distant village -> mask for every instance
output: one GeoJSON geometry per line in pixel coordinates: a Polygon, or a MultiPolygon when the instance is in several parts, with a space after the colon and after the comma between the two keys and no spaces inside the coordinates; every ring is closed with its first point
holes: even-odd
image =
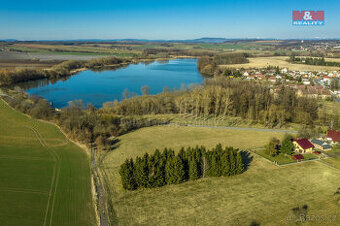
{"type": "Polygon", "coordinates": [[[299,71],[292,71],[286,68],[279,69],[275,67],[268,69],[258,69],[256,68],[244,70],[242,75],[244,79],[251,80],[266,80],[274,84],[279,84],[284,83],[288,86],[297,90],[297,95],[302,96],[319,97],[324,99],[334,97],[340,98],[340,92],[339,88],[331,90],[330,87],[333,80],[340,81],[340,70],[336,71],[325,72],[299,71]]]}

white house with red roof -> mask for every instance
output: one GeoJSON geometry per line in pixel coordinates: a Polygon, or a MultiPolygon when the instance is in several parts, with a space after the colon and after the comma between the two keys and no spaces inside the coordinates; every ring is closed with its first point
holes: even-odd
{"type": "Polygon", "coordinates": [[[309,140],[305,138],[300,138],[302,139],[295,139],[293,140],[294,150],[299,153],[309,153],[313,152],[314,146],[309,140]]]}
{"type": "Polygon", "coordinates": [[[327,140],[331,141],[333,144],[340,143],[340,131],[334,130],[329,130],[327,134],[327,140]]]}

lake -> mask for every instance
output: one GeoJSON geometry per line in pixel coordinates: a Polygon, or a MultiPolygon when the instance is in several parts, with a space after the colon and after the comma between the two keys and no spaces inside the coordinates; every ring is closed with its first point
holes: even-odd
{"type": "Polygon", "coordinates": [[[67,106],[69,101],[82,99],[84,103],[93,105],[98,108],[102,107],[103,103],[110,101],[123,99],[123,93],[126,89],[135,95],[141,95],[141,87],[148,86],[150,94],[156,94],[162,92],[165,86],[173,90],[175,88],[180,89],[183,85],[188,86],[195,84],[201,84],[204,78],[197,69],[197,59],[175,59],[173,60],[159,62],[157,61],[148,64],[142,63],[132,64],[124,68],[103,71],[99,72],[90,70],[81,72],[67,79],[60,80],[55,82],[45,81],[35,82],[35,88],[30,88],[26,90],[27,93],[36,95],[44,98],[53,103],[53,107],[60,108],[67,106]]]}

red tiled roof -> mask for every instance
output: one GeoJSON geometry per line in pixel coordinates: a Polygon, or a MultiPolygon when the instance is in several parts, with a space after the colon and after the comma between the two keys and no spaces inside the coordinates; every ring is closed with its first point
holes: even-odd
{"type": "Polygon", "coordinates": [[[308,139],[304,138],[295,140],[299,145],[300,147],[304,149],[313,148],[314,146],[308,139]]]}
{"type": "Polygon", "coordinates": [[[293,155],[292,158],[294,160],[296,160],[300,161],[305,158],[302,156],[304,155],[298,154],[297,155],[293,155]]]}
{"type": "Polygon", "coordinates": [[[340,131],[333,130],[329,130],[327,136],[328,137],[332,139],[334,143],[335,142],[340,142],[340,131]]]}

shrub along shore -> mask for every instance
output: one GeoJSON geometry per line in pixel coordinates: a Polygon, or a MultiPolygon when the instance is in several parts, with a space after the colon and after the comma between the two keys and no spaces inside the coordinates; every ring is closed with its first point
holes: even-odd
{"type": "Polygon", "coordinates": [[[77,60],[66,61],[54,66],[49,69],[30,69],[8,70],[0,70],[0,86],[7,86],[23,82],[42,79],[56,79],[65,77],[70,76],[81,70],[93,69],[93,70],[101,68],[106,66],[115,67],[120,67],[133,62],[131,59],[124,58],[108,57],[102,58],[94,59],[87,61],[75,61],[77,60]]]}

